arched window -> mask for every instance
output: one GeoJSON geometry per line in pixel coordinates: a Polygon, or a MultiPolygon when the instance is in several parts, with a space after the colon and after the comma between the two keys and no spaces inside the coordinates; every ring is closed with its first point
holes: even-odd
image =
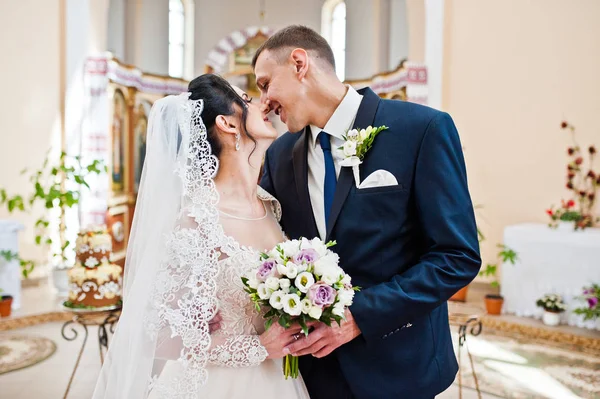
{"type": "Polygon", "coordinates": [[[169,75],[175,77],[183,77],[185,50],[185,14],[182,0],[169,0],[169,75]]]}
{"type": "Polygon", "coordinates": [[[169,0],[169,75],[175,77],[190,77],[193,72],[193,39],[194,33],[193,23],[194,7],[193,0],[169,0]]]}
{"type": "Polygon", "coordinates": [[[345,55],[346,33],[346,3],[342,0],[328,0],[324,3],[322,15],[322,35],[329,43],[333,51],[336,63],[336,73],[342,82],[345,78],[345,55]]]}

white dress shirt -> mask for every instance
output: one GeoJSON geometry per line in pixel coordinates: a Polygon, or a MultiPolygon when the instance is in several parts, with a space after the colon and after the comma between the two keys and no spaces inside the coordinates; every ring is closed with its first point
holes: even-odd
{"type": "Polygon", "coordinates": [[[360,105],[363,97],[352,86],[347,86],[348,90],[345,96],[323,128],[312,125],[310,125],[310,131],[307,157],[308,165],[308,188],[313,212],[320,236],[323,241],[326,237],[326,225],[324,211],[324,189],[325,165],[323,151],[318,140],[318,135],[322,130],[331,135],[330,141],[332,150],[332,154],[336,172],[336,176],[339,177],[341,167],[340,164],[342,158],[336,149],[342,146],[344,142],[342,137],[346,132],[352,128],[360,105]]]}

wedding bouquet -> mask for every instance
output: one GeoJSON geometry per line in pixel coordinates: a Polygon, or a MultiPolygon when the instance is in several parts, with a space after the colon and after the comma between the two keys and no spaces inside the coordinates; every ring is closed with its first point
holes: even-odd
{"type": "MultiPolygon", "coordinates": [[[[297,322],[306,336],[309,332],[307,323],[311,321],[319,321],[331,326],[332,321],[340,324],[344,318],[346,308],[352,304],[355,292],[360,288],[351,286],[351,278],[338,266],[340,256],[328,249],[336,244],[334,240],[326,244],[317,238],[310,240],[303,238],[299,240],[290,240],[279,244],[267,253],[262,253],[256,267],[250,271],[246,277],[242,277],[242,281],[258,311],[265,310],[265,328],[267,329],[276,321],[285,329],[297,322]]],[[[291,355],[286,355],[283,366],[285,377],[298,378],[298,359],[291,355]]]]}

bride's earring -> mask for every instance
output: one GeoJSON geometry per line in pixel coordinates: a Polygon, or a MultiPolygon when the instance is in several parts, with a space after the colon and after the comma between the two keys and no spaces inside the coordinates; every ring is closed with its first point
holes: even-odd
{"type": "Polygon", "coordinates": [[[238,134],[240,133],[236,134],[236,139],[235,150],[238,151],[240,150],[240,134],[238,134]]]}

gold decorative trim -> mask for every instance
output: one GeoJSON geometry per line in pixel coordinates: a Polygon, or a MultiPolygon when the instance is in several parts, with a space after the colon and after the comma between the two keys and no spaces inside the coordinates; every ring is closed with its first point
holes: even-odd
{"type": "Polygon", "coordinates": [[[481,319],[484,329],[484,333],[488,329],[498,333],[508,334],[525,338],[541,340],[553,346],[556,346],[564,349],[569,346],[580,351],[584,348],[589,354],[589,351],[600,357],[600,338],[589,337],[560,331],[554,331],[547,328],[529,325],[521,324],[504,320],[491,316],[485,316],[481,319]]]}
{"type": "Polygon", "coordinates": [[[4,320],[0,319],[0,331],[5,331],[24,328],[40,324],[55,322],[62,322],[70,320],[72,318],[72,314],[58,311],[43,314],[20,317],[16,317],[4,320]]]}

